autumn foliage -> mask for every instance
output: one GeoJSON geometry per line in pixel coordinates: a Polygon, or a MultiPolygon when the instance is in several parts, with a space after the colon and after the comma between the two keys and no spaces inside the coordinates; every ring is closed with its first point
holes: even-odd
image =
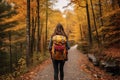
{"type": "Polygon", "coordinates": [[[57,9],[53,9],[53,5],[55,4],[57,0],[27,0],[15,0],[0,0],[0,60],[0,67],[2,67],[0,70],[0,75],[3,75],[11,73],[9,76],[15,77],[18,76],[23,73],[27,72],[27,70],[30,66],[34,66],[40,63],[49,57],[49,54],[47,49],[51,34],[52,34],[57,23],[59,23],[63,24],[65,31],[69,38],[70,44],[72,45],[76,44],[80,44],[79,46],[81,50],[85,53],[91,53],[95,55],[99,60],[100,62],[103,61],[107,62],[111,60],[111,62],[116,62],[120,64],[120,0],[70,0],[70,3],[63,8],[65,8],[72,5],[74,9],[73,11],[66,9],[63,13],[57,9]],[[28,3],[29,1],[30,7],[27,7],[28,3]]]}

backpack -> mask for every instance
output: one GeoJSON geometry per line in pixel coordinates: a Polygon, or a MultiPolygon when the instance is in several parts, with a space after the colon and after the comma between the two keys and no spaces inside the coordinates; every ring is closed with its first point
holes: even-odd
{"type": "Polygon", "coordinates": [[[52,51],[52,59],[57,60],[64,60],[68,57],[67,56],[66,44],[67,40],[66,37],[61,35],[55,35],[54,37],[53,35],[52,42],[53,40],[52,51]]]}

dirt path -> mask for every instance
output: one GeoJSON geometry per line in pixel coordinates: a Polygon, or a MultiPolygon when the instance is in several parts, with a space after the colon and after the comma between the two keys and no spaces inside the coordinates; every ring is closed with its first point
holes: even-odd
{"type": "MultiPolygon", "coordinates": [[[[77,45],[76,45],[72,47],[71,48],[69,51],[69,59],[65,64],[64,70],[65,72],[65,79],[63,80],[120,80],[120,76],[118,75],[114,76],[110,76],[112,75],[107,73],[106,72],[98,67],[96,67],[90,62],[85,54],[83,54],[78,50],[77,49],[77,45]]],[[[16,79],[14,80],[54,80],[53,77],[53,68],[52,63],[50,59],[48,59],[36,67],[32,69],[27,73],[16,79]]]]}
{"type": "MultiPolygon", "coordinates": [[[[71,48],[69,51],[69,59],[65,64],[64,70],[65,72],[65,79],[63,80],[92,80],[91,77],[91,75],[87,73],[83,70],[80,68],[80,67],[84,65],[84,61],[86,58],[86,56],[85,56],[76,49],[77,45],[76,45],[72,47],[71,48]]],[[[38,72],[37,76],[32,80],[53,80],[53,70],[52,63],[51,63],[47,65],[44,69],[39,72],[38,72]]]]}

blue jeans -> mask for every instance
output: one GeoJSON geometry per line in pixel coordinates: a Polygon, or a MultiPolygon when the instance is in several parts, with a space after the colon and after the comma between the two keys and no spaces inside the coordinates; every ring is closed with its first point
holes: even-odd
{"type": "Polygon", "coordinates": [[[53,64],[54,72],[54,80],[59,80],[58,78],[59,70],[60,72],[60,80],[64,80],[64,65],[65,61],[61,60],[52,60],[53,64]]]}

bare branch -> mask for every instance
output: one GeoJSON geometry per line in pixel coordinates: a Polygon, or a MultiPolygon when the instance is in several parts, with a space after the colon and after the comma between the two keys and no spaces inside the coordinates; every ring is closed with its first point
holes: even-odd
{"type": "Polygon", "coordinates": [[[80,7],[85,8],[87,7],[85,6],[77,5],[80,7]]]}
{"type": "Polygon", "coordinates": [[[66,8],[72,4],[71,2],[67,4],[67,6],[62,7],[65,8],[66,8]]]}

